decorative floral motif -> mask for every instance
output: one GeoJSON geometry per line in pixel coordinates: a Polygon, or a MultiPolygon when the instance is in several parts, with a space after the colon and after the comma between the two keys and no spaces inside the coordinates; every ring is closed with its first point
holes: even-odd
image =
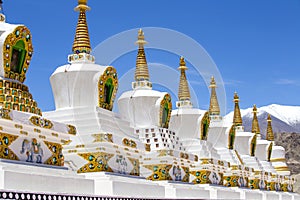
{"type": "Polygon", "coordinates": [[[90,54],[82,53],[78,53],[80,54],[72,54],[68,56],[68,60],[71,64],[73,62],[84,61],[89,61],[93,63],[95,62],[95,57],[90,54]]]}
{"type": "Polygon", "coordinates": [[[266,186],[267,190],[271,191],[275,191],[276,190],[275,186],[276,188],[276,184],[275,181],[270,181],[272,182],[267,182],[267,188],[266,186]]]}
{"type": "Polygon", "coordinates": [[[255,179],[249,179],[248,182],[248,188],[253,189],[259,189],[259,179],[257,178],[253,178],[255,179]]]}
{"type": "Polygon", "coordinates": [[[281,186],[282,191],[287,192],[288,192],[288,184],[286,183],[282,183],[281,186]]]}
{"type": "Polygon", "coordinates": [[[67,145],[71,143],[73,141],[71,140],[61,140],[62,145],[67,145]]]}
{"type": "Polygon", "coordinates": [[[180,154],[180,158],[187,159],[189,159],[189,155],[187,153],[181,152],[180,154]]]}
{"type": "Polygon", "coordinates": [[[239,176],[235,175],[231,175],[233,176],[224,176],[223,185],[229,187],[236,187],[238,186],[239,176]]]}
{"type": "Polygon", "coordinates": [[[158,156],[158,157],[169,156],[174,156],[174,151],[172,150],[162,149],[164,150],[158,150],[159,155],[158,156]]]}
{"type": "Polygon", "coordinates": [[[184,166],[181,166],[182,170],[185,172],[185,176],[183,177],[181,181],[184,182],[189,182],[190,173],[189,172],[189,168],[184,166]]]}
{"type": "Polygon", "coordinates": [[[190,174],[194,176],[195,176],[195,178],[192,182],[192,183],[197,184],[207,184],[209,183],[209,179],[210,171],[208,170],[199,170],[195,171],[191,171],[190,174]]]}
{"type": "Polygon", "coordinates": [[[68,127],[68,133],[72,135],[76,135],[77,131],[75,126],[71,125],[67,125],[68,127]]]}
{"type": "Polygon", "coordinates": [[[124,138],[122,142],[123,144],[124,145],[132,148],[136,148],[137,146],[136,142],[132,140],[125,138],[124,138]]]}
{"type": "Polygon", "coordinates": [[[50,151],[51,151],[52,155],[44,164],[60,166],[63,166],[64,164],[64,157],[62,153],[62,145],[60,144],[47,141],[44,141],[44,142],[50,151]]]}
{"type": "Polygon", "coordinates": [[[106,133],[102,133],[98,134],[94,134],[92,136],[96,139],[92,142],[96,143],[94,142],[108,142],[113,143],[113,138],[112,134],[106,133]]]}
{"type": "Polygon", "coordinates": [[[15,154],[9,147],[12,143],[14,141],[19,137],[17,136],[16,136],[4,133],[0,133],[0,158],[4,159],[15,160],[19,160],[19,158],[15,154]]]}
{"type": "Polygon", "coordinates": [[[282,183],[280,186],[282,191],[285,192],[292,192],[293,190],[293,185],[286,182],[282,183]]]}
{"type": "Polygon", "coordinates": [[[141,175],[140,174],[140,166],[139,159],[132,158],[128,158],[131,163],[133,166],[133,168],[131,172],[130,171],[130,175],[137,176],[141,175]]]}
{"type": "Polygon", "coordinates": [[[51,121],[44,118],[42,118],[38,116],[33,116],[29,119],[30,121],[30,122],[36,126],[42,127],[43,128],[50,129],[54,126],[53,125],[51,121]]]}
{"type": "Polygon", "coordinates": [[[172,178],[169,173],[171,168],[172,168],[172,165],[160,164],[155,165],[155,164],[153,165],[145,165],[144,167],[151,170],[152,172],[152,174],[145,179],[150,180],[156,181],[160,180],[172,180],[172,178]]]}
{"type": "Polygon", "coordinates": [[[93,153],[83,153],[77,154],[83,158],[89,162],[86,164],[77,171],[78,173],[97,172],[104,171],[109,172],[113,172],[108,163],[108,161],[115,155],[103,152],[95,152],[93,153]]]}
{"type": "Polygon", "coordinates": [[[204,158],[199,159],[201,160],[201,164],[204,164],[202,165],[207,164],[213,164],[213,160],[212,159],[204,158]]]}

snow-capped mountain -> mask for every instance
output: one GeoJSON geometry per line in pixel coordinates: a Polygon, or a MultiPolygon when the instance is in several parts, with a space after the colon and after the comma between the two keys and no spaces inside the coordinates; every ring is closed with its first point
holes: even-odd
{"type": "MultiPolygon", "coordinates": [[[[292,132],[300,133],[300,106],[287,106],[283,105],[271,104],[272,105],[265,106],[258,108],[258,112],[257,114],[259,122],[261,133],[263,136],[266,134],[267,120],[267,115],[270,114],[272,118],[273,131],[276,133],[287,132],[291,133],[292,132]]],[[[253,114],[252,108],[248,108],[246,109],[241,109],[241,113],[243,120],[243,124],[245,128],[245,131],[251,131],[252,122],[253,114]]],[[[224,120],[228,123],[232,122],[233,118],[233,111],[232,111],[224,117],[224,120]]]]}

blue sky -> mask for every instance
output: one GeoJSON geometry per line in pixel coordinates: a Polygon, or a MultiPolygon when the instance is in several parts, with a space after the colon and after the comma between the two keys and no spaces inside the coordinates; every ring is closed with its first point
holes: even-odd
{"type": "MultiPolygon", "coordinates": [[[[238,92],[241,100],[240,107],[245,108],[256,104],[260,106],[275,103],[289,105],[300,105],[300,0],[279,0],[253,0],[249,1],[233,0],[222,1],[216,0],[190,0],[186,1],[172,0],[153,0],[149,1],[127,0],[113,0],[107,1],[89,0],[88,4],[93,9],[87,14],[92,47],[94,47],[109,37],[126,30],[142,27],[162,27],[178,31],[187,35],[195,40],[203,46],[215,62],[224,80],[227,97],[227,111],[232,110],[232,98],[234,90],[238,92]]],[[[73,9],[77,5],[77,0],[55,0],[49,1],[33,0],[29,1],[19,0],[4,1],[4,12],[9,23],[23,23],[31,30],[34,47],[34,55],[27,76],[26,83],[43,111],[55,109],[49,78],[57,67],[67,63],[67,56],[71,51],[78,15],[73,9]]],[[[195,80],[191,71],[186,74],[191,80],[191,85],[196,92],[200,108],[207,109],[209,98],[209,92],[203,80],[195,80]]],[[[178,56],[148,50],[147,55],[148,62],[160,63],[177,68],[178,64],[178,56]]],[[[119,59],[113,64],[120,74],[125,73],[128,66],[133,67],[135,63],[135,52],[119,59]]]]}

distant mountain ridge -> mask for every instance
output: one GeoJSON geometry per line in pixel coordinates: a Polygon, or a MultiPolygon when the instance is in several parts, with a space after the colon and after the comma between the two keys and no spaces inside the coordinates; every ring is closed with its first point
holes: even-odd
{"type": "MultiPolygon", "coordinates": [[[[259,122],[261,135],[262,134],[263,139],[266,135],[267,121],[267,117],[269,113],[271,115],[272,121],[273,132],[278,133],[286,132],[289,133],[300,133],[300,106],[290,106],[274,104],[257,108],[258,113],[257,114],[259,122]]],[[[245,128],[245,131],[251,131],[253,114],[252,108],[245,109],[241,109],[241,113],[243,120],[243,124],[245,128]]],[[[233,118],[233,111],[224,117],[225,122],[228,123],[232,122],[233,118]]]]}

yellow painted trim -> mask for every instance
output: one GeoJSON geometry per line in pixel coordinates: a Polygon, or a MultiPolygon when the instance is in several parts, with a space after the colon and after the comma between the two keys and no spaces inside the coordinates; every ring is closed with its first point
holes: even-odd
{"type": "Polygon", "coordinates": [[[288,167],[286,166],[284,167],[274,167],[276,171],[290,171],[288,167]]]}
{"type": "Polygon", "coordinates": [[[274,162],[286,162],[286,159],[284,158],[274,158],[276,159],[272,159],[269,161],[274,162]]]}
{"type": "Polygon", "coordinates": [[[18,124],[15,124],[15,128],[23,129],[23,126],[18,124]]]}
{"type": "Polygon", "coordinates": [[[77,153],[77,150],[68,150],[68,153],[77,153]]]}
{"type": "Polygon", "coordinates": [[[244,165],[243,161],[240,156],[237,150],[233,150],[235,151],[238,158],[241,164],[244,165]]]}
{"type": "Polygon", "coordinates": [[[84,148],[86,146],[83,144],[79,144],[81,145],[76,145],[75,148],[84,148]]]}
{"type": "Polygon", "coordinates": [[[20,134],[27,135],[28,135],[28,132],[26,131],[22,131],[21,129],[20,134]]]}

